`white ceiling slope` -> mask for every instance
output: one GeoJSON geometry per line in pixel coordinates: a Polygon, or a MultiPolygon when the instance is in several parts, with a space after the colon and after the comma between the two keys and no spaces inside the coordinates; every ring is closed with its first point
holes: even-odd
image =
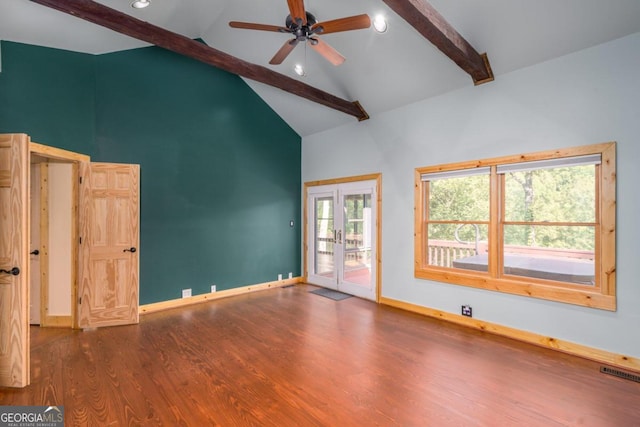
{"type": "MultiPolygon", "coordinates": [[[[391,109],[473,84],[472,79],[380,0],[305,0],[306,9],[322,21],[364,13],[373,16],[382,12],[390,22],[386,34],[377,34],[372,28],[320,36],[348,59],[344,64],[335,68],[312,50],[299,45],[282,65],[272,66],[267,63],[289,36],[285,34],[229,28],[227,22],[233,20],[278,25],[283,25],[288,9],[286,0],[153,0],[150,7],[138,11],[130,7],[131,0],[99,0],[103,4],[174,32],[193,38],[200,37],[211,46],[247,61],[265,66],[349,101],[358,100],[371,117],[391,109]],[[298,77],[292,70],[294,63],[306,63],[307,77],[298,77]]],[[[640,31],[640,0],[430,0],[432,4],[479,53],[487,52],[496,80],[502,74],[640,31]]],[[[147,44],[71,16],[25,0],[0,0],[0,39],[95,54],[141,47],[147,44]]],[[[246,81],[299,135],[304,136],[354,121],[353,117],[260,83],[246,81]]]]}

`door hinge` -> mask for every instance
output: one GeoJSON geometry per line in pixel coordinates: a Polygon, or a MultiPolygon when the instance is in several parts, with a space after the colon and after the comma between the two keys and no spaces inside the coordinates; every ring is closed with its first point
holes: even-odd
{"type": "Polygon", "coordinates": [[[82,302],[82,298],[80,296],[78,299],[78,303],[80,306],[82,302]]]}
{"type": "Polygon", "coordinates": [[[82,237],[79,237],[79,244],[82,244],[82,237]]]}
{"type": "Polygon", "coordinates": [[[83,179],[81,175],[79,178],[79,183],[82,184],[83,183],[83,179]]]}

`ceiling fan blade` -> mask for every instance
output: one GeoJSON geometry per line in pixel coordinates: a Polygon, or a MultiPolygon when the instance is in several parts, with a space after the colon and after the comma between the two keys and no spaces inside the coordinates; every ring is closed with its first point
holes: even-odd
{"type": "Polygon", "coordinates": [[[305,9],[303,0],[287,0],[288,5],[290,13],[290,15],[295,23],[297,19],[301,19],[302,25],[306,25],[307,22],[305,9]]]}
{"type": "Polygon", "coordinates": [[[309,45],[327,60],[335,66],[337,66],[341,64],[345,61],[345,57],[344,57],[332,47],[318,38],[309,38],[309,45]]]}
{"type": "Polygon", "coordinates": [[[281,64],[284,60],[291,52],[295,47],[299,41],[297,39],[293,39],[284,43],[284,44],[269,62],[270,64],[275,65],[281,64]]]}
{"type": "Polygon", "coordinates": [[[346,31],[369,28],[371,24],[371,20],[367,14],[358,15],[322,22],[314,24],[311,28],[311,32],[319,34],[325,34],[346,31]]]}
{"type": "Polygon", "coordinates": [[[290,32],[289,28],[279,26],[251,23],[234,21],[230,21],[229,26],[234,28],[247,29],[267,31],[278,32],[290,32]]]}

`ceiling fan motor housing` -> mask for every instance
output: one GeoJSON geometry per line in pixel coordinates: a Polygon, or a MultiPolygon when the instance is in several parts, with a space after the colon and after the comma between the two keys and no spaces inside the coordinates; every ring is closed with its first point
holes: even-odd
{"type": "Polygon", "coordinates": [[[285,23],[286,27],[290,29],[293,35],[295,35],[298,40],[302,41],[317,31],[310,31],[310,28],[318,22],[314,15],[306,11],[306,17],[307,21],[305,25],[301,25],[297,22],[294,22],[293,18],[289,14],[287,17],[285,23]]]}

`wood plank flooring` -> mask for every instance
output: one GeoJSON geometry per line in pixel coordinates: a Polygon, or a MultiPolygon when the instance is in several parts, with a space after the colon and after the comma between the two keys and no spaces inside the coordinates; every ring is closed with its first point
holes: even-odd
{"type": "Polygon", "coordinates": [[[80,331],[32,327],[32,384],[24,389],[0,388],[0,405],[64,405],[67,426],[490,426],[640,426],[640,384],[600,373],[597,363],[354,298],[337,302],[308,292],[315,287],[302,285],[270,290],[143,316],[139,325],[80,331]]]}

